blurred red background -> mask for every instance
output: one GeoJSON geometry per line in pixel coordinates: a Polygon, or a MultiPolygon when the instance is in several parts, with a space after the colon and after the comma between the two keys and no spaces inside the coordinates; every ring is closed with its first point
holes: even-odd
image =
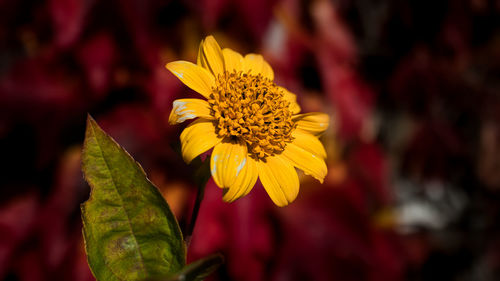
{"type": "Polygon", "coordinates": [[[188,257],[190,261],[215,252],[223,252],[227,261],[210,280],[500,280],[500,79],[500,2],[492,0],[423,1],[303,0],[197,0],[106,1],[84,0],[0,0],[0,252],[0,279],[29,281],[60,280],[94,280],[87,265],[82,242],[79,204],[88,198],[89,189],[80,172],[80,153],[87,112],[93,115],[101,126],[136,158],[165,196],[183,227],[187,222],[195,193],[192,167],[185,165],[179,154],[179,134],[184,126],[169,126],[167,120],[173,99],[194,94],[163,67],[168,62],[180,59],[194,61],[201,38],[212,33],[221,45],[242,53],[261,52],[275,70],[277,83],[295,92],[304,111],[322,111],[332,115],[332,126],[322,139],[328,151],[329,172],[323,186],[309,177],[302,177],[300,197],[287,208],[276,208],[258,184],[250,195],[231,204],[221,202],[222,191],[209,181],[188,257]]]}

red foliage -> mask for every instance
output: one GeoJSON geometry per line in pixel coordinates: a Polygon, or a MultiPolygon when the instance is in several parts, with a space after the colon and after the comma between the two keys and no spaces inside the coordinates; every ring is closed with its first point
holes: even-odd
{"type": "Polygon", "coordinates": [[[173,99],[192,93],[164,68],[166,62],[181,59],[194,61],[199,41],[209,33],[240,52],[261,52],[274,68],[277,82],[295,92],[304,111],[323,111],[332,114],[332,126],[322,139],[329,154],[329,175],[322,186],[304,176],[298,200],[287,208],[277,209],[259,185],[247,196],[230,205],[221,201],[221,192],[212,182],[207,189],[190,249],[189,261],[220,250],[226,256],[226,264],[211,278],[222,280],[404,280],[467,279],[498,280],[500,261],[498,248],[499,186],[498,72],[500,59],[498,33],[499,6],[491,1],[310,1],[290,0],[144,1],[138,0],[110,1],[53,0],[45,1],[0,1],[0,169],[2,177],[0,192],[0,280],[92,280],[82,245],[79,205],[89,194],[80,172],[79,155],[87,111],[141,163],[174,207],[183,226],[194,194],[193,168],[184,164],[178,153],[180,126],[170,126],[166,123],[173,99]],[[408,206],[439,222],[415,225],[406,230],[401,210],[408,206]]]}

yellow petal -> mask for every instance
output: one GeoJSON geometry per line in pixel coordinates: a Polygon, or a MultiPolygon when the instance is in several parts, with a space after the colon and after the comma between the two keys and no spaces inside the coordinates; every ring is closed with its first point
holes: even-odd
{"type": "Polygon", "coordinates": [[[282,207],[292,202],[297,197],[299,189],[299,181],[296,170],[289,161],[280,155],[266,158],[266,162],[260,161],[257,162],[260,180],[266,191],[274,203],[278,206],[282,207]]]}
{"type": "Polygon", "coordinates": [[[305,174],[310,175],[322,183],[327,173],[327,168],[324,160],[321,156],[314,154],[300,146],[296,144],[294,139],[294,141],[288,144],[282,154],[286,158],[293,163],[294,166],[304,171],[305,174]]]}
{"type": "Polygon", "coordinates": [[[289,109],[293,114],[297,114],[299,113],[301,109],[297,102],[297,96],[286,89],[286,88],[278,86],[278,88],[282,90],[283,91],[285,100],[289,101],[290,103],[289,109]]]}
{"type": "Polygon", "coordinates": [[[248,156],[247,156],[245,161],[242,165],[241,170],[236,178],[235,182],[228,188],[224,190],[223,200],[227,202],[232,202],[246,195],[251,191],[257,180],[258,176],[257,164],[256,164],[255,160],[248,156]]]}
{"type": "Polygon", "coordinates": [[[207,98],[209,97],[211,92],[211,88],[215,86],[214,76],[209,72],[205,69],[199,66],[189,62],[185,61],[177,61],[166,64],[166,68],[179,78],[182,82],[190,88],[207,98]]]}
{"type": "Polygon", "coordinates": [[[322,113],[308,113],[304,114],[300,114],[293,117],[293,121],[297,122],[297,129],[305,131],[317,136],[322,134],[329,126],[329,115],[322,113]]]}
{"type": "Polygon", "coordinates": [[[271,80],[274,80],[274,73],[271,67],[270,66],[264,59],[261,55],[255,54],[248,54],[244,57],[243,64],[243,72],[248,72],[249,70],[250,74],[256,75],[261,74],[265,77],[271,80]]]}
{"type": "Polygon", "coordinates": [[[204,65],[205,62],[203,56],[203,44],[204,40],[202,40],[199,45],[199,48],[197,58],[197,65],[202,67],[206,67],[204,65]]]}
{"type": "Polygon", "coordinates": [[[243,57],[238,53],[230,49],[226,48],[222,50],[224,58],[226,70],[230,72],[234,71],[238,71],[237,72],[242,70],[243,57]]]}
{"type": "Polygon", "coordinates": [[[293,139],[294,137],[293,143],[298,146],[323,159],[326,159],[327,155],[324,147],[317,137],[309,133],[299,130],[294,130],[292,133],[293,139]]]}
{"type": "Polygon", "coordinates": [[[207,119],[214,119],[210,114],[210,109],[209,104],[205,100],[197,99],[178,99],[173,102],[173,108],[170,114],[169,119],[169,124],[174,124],[181,123],[189,119],[193,119],[197,117],[201,117],[207,119]]]}
{"type": "Polygon", "coordinates": [[[216,145],[213,150],[210,163],[211,173],[214,180],[217,185],[222,188],[228,188],[232,186],[242,169],[246,165],[247,151],[246,144],[242,141],[230,141],[224,140],[224,141],[216,145]]]}
{"type": "Polygon", "coordinates": [[[224,62],[224,58],[220,47],[216,41],[213,36],[207,36],[200,45],[201,47],[201,55],[199,52],[198,59],[198,64],[200,64],[205,68],[211,72],[216,78],[218,74],[223,74],[225,70],[224,62]]]}
{"type": "Polygon", "coordinates": [[[184,129],[180,136],[181,143],[182,147],[182,155],[186,163],[190,163],[194,158],[218,144],[222,139],[217,137],[215,130],[214,123],[210,120],[204,119],[200,119],[196,120],[184,129]]]}

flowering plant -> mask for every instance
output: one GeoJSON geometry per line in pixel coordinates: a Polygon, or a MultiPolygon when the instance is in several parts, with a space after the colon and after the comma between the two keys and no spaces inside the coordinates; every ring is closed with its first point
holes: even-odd
{"type": "Polygon", "coordinates": [[[191,220],[184,238],[174,215],[156,187],[149,181],[140,165],[89,117],[83,152],[83,172],[92,189],[90,199],[82,205],[82,213],[88,262],[96,278],[101,280],[201,280],[215,269],[223,261],[220,255],[209,256],[186,266],[186,246],[189,242],[203,195],[204,187],[210,173],[216,185],[224,189],[223,201],[231,202],[249,193],[259,178],[267,193],[276,205],[284,207],[296,198],[299,190],[299,181],[295,166],[322,182],[327,172],[325,161],[326,152],[318,137],[327,129],[329,121],[328,115],[320,113],[299,114],[300,108],[296,101],[296,96],[273,82],[275,73],[262,56],[254,54],[243,56],[229,49],[221,49],[213,37],[209,35],[200,45],[197,64],[181,61],[168,63],[166,67],[189,87],[204,96],[207,100],[188,98],[174,101],[169,121],[172,125],[196,118],[181,134],[182,156],[188,164],[201,154],[213,148],[210,160],[200,165],[200,187],[191,220]]]}

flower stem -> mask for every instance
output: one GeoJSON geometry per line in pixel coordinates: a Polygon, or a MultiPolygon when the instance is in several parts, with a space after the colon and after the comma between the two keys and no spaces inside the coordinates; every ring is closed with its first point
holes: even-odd
{"type": "Polygon", "coordinates": [[[197,185],[197,190],[196,199],[193,208],[190,221],[185,232],[185,238],[186,248],[188,247],[191,241],[192,236],[198,215],[201,204],[204,197],[204,193],[206,185],[210,177],[210,159],[208,158],[202,162],[200,166],[195,173],[195,181],[197,185]]]}

